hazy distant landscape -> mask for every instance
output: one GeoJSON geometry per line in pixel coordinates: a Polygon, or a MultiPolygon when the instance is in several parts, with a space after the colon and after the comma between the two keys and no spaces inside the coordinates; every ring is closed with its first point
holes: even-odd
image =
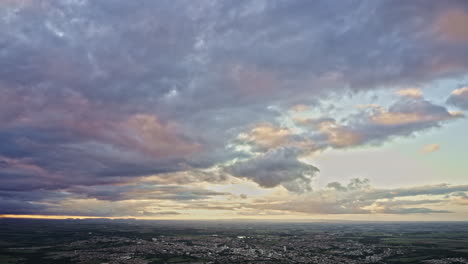
{"type": "Polygon", "coordinates": [[[91,220],[44,220],[0,219],[0,263],[5,264],[22,263],[26,264],[93,263],[227,263],[432,263],[468,263],[468,222],[387,222],[377,223],[355,222],[311,222],[307,223],[295,222],[290,223],[245,221],[156,221],[95,219],[91,220]]]}

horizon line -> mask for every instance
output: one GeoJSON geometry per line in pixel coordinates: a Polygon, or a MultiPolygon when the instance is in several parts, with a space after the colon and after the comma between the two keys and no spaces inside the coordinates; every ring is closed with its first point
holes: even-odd
{"type": "Polygon", "coordinates": [[[49,220],[127,220],[150,221],[241,221],[264,222],[281,222],[285,223],[292,222],[305,222],[303,223],[312,222],[382,222],[380,223],[398,222],[468,222],[468,220],[355,220],[333,219],[266,219],[244,218],[230,218],[212,219],[198,218],[188,219],[166,218],[139,217],[127,216],[117,216],[113,217],[105,216],[84,216],[62,215],[24,215],[4,214],[0,214],[0,219],[26,219],[49,220]]]}

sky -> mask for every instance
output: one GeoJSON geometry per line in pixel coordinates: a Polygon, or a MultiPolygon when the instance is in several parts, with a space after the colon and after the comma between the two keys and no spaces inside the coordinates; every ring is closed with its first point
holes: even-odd
{"type": "Polygon", "coordinates": [[[326,0],[253,0],[249,1],[183,0],[1,0],[0,6],[0,217],[129,217],[143,219],[263,219],[296,220],[332,219],[336,220],[445,221],[468,220],[468,73],[468,2],[451,0],[378,1],[326,0]]]}

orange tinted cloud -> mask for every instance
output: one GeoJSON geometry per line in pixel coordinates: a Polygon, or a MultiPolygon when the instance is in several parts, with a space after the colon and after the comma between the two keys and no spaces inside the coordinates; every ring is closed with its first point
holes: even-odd
{"type": "Polygon", "coordinates": [[[423,121],[431,121],[426,119],[430,119],[433,117],[427,117],[418,113],[402,113],[388,112],[384,112],[372,117],[372,121],[375,123],[382,125],[399,125],[406,124],[415,123],[423,121]]]}
{"type": "Polygon", "coordinates": [[[251,141],[255,144],[262,148],[266,149],[275,148],[284,145],[288,142],[291,135],[291,131],[289,129],[285,128],[276,127],[269,123],[262,123],[253,128],[245,137],[247,140],[251,141]]]}
{"type": "Polygon", "coordinates": [[[334,122],[330,121],[326,121],[318,124],[318,129],[322,132],[327,135],[330,144],[336,147],[346,147],[356,145],[360,143],[361,139],[361,135],[349,130],[334,122]]]}
{"type": "Polygon", "coordinates": [[[415,98],[422,98],[423,94],[421,90],[417,88],[409,88],[407,89],[403,89],[396,91],[397,94],[401,96],[415,98]]]}
{"type": "Polygon", "coordinates": [[[462,87],[464,88],[460,88],[453,91],[452,92],[451,94],[457,96],[468,95],[468,87],[462,87]]]}
{"type": "Polygon", "coordinates": [[[449,112],[449,115],[445,116],[440,116],[428,114],[413,112],[381,112],[371,117],[371,120],[375,123],[381,125],[400,125],[416,123],[425,122],[434,122],[441,121],[462,116],[463,114],[459,112],[449,112]]]}

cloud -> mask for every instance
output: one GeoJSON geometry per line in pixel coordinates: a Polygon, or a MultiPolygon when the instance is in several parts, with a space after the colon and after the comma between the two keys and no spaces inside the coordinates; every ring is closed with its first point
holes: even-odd
{"type": "Polygon", "coordinates": [[[207,190],[202,188],[174,185],[157,185],[143,182],[136,184],[133,183],[114,185],[74,186],[69,188],[57,190],[38,190],[25,193],[21,191],[0,191],[0,214],[18,214],[67,215],[100,216],[158,216],[175,215],[182,214],[179,212],[171,210],[182,206],[190,207],[191,204],[196,203],[192,208],[198,208],[197,201],[204,205],[213,197],[231,196],[230,193],[207,190]],[[171,211],[166,211],[170,207],[171,211]]]}
{"type": "MultiPolygon", "coordinates": [[[[346,148],[368,144],[379,144],[394,137],[407,136],[442,125],[461,116],[421,98],[405,96],[388,108],[364,109],[343,119],[319,106],[333,95],[340,97],[363,92],[378,93],[383,90],[427,85],[443,79],[463,77],[467,68],[467,45],[458,45],[464,40],[463,29],[454,25],[464,21],[465,4],[461,2],[448,3],[407,1],[398,5],[390,2],[268,1],[260,4],[255,1],[239,1],[233,2],[202,0],[195,4],[185,0],[139,1],[9,1],[0,2],[0,50],[0,190],[26,193],[41,190],[56,192],[89,188],[89,196],[121,198],[144,187],[123,188],[121,197],[103,193],[102,186],[126,185],[150,176],[162,185],[205,182],[220,183],[232,177],[209,169],[224,168],[236,177],[256,182],[262,187],[284,186],[291,191],[307,191],[317,168],[300,161],[301,156],[331,148],[346,148]],[[301,123],[283,120],[286,115],[305,115],[315,111],[323,117],[301,123]]],[[[449,103],[465,108],[462,96],[455,93],[449,99],[449,103]]],[[[189,191],[188,197],[204,196],[189,191]]],[[[145,196],[156,197],[155,193],[143,192],[145,196]]],[[[176,200],[182,196],[166,195],[176,200]]]]}
{"type": "MultiPolygon", "coordinates": [[[[154,201],[112,201],[112,202],[104,200],[88,199],[68,199],[48,207],[46,210],[43,210],[43,214],[48,215],[56,215],[97,216],[101,217],[122,216],[146,217],[151,216],[155,217],[166,216],[168,211],[160,211],[160,209],[154,206],[154,201]]],[[[177,212],[171,212],[170,215],[175,215],[180,214],[177,212]]]]}
{"type": "Polygon", "coordinates": [[[371,114],[371,121],[375,124],[385,126],[398,126],[409,125],[407,126],[422,124],[437,124],[438,122],[452,119],[460,117],[460,114],[450,112],[442,106],[435,105],[428,101],[422,99],[420,100],[417,99],[413,100],[405,100],[399,101],[390,107],[389,111],[381,111],[371,114]]]}
{"type": "Polygon", "coordinates": [[[137,180],[140,182],[150,183],[163,185],[170,184],[176,184],[180,185],[203,182],[228,184],[232,181],[232,177],[224,172],[221,167],[216,167],[204,170],[198,169],[193,169],[187,168],[186,170],[166,173],[160,173],[142,178],[137,180]]]}
{"type": "Polygon", "coordinates": [[[261,123],[263,124],[258,124],[249,131],[248,134],[240,134],[239,140],[244,142],[248,144],[252,144],[258,147],[262,151],[273,149],[278,147],[287,145],[291,141],[291,137],[292,133],[288,128],[283,128],[277,127],[270,123],[261,123]]]}
{"type": "Polygon", "coordinates": [[[430,144],[423,146],[423,148],[421,150],[422,153],[430,153],[438,151],[440,149],[440,145],[438,144],[430,144]]]}
{"type": "Polygon", "coordinates": [[[361,144],[362,140],[361,135],[350,129],[345,128],[347,127],[336,123],[335,120],[326,120],[317,124],[317,128],[319,132],[324,134],[327,138],[327,142],[330,146],[338,148],[342,147],[346,147],[361,144]]]}
{"type": "Polygon", "coordinates": [[[401,137],[413,135],[414,133],[432,128],[439,127],[445,122],[464,117],[461,113],[448,111],[445,107],[434,104],[422,98],[402,98],[394,103],[387,109],[381,106],[361,107],[359,112],[343,118],[341,123],[334,119],[329,117],[310,119],[296,119],[296,124],[307,128],[307,132],[301,134],[299,138],[311,140],[313,144],[307,144],[307,146],[313,146],[311,152],[329,147],[336,148],[344,148],[368,144],[377,144],[391,139],[395,137],[401,137]]]}
{"type": "Polygon", "coordinates": [[[292,105],[291,110],[297,112],[301,112],[309,110],[309,107],[307,105],[303,104],[298,104],[293,106],[292,105]]]}
{"type": "Polygon", "coordinates": [[[259,155],[247,160],[240,160],[231,165],[226,167],[226,171],[234,176],[250,179],[263,187],[269,188],[282,185],[288,190],[296,192],[303,192],[311,189],[311,180],[319,170],[316,167],[300,161],[299,158],[300,153],[296,149],[286,148],[279,148],[259,155]]]}
{"type": "Polygon", "coordinates": [[[463,42],[468,41],[468,30],[465,25],[468,24],[468,11],[460,8],[451,8],[442,12],[436,20],[434,26],[436,30],[445,40],[453,42],[463,42]]]}
{"type": "Polygon", "coordinates": [[[428,208],[423,207],[419,207],[405,208],[404,206],[436,204],[444,203],[447,201],[441,200],[391,200],[393,201],[379,202],[375,202],[375,210],[374,208],[375,213],[392,214],[418,214],[441,213],[451,213],[451,211],[445,210],[436,210],[428,208]]]}
{"type": "Polygon", "coordinates": [[[458,107],[462,109],[467,110],[468,108],[468,87],[463,87],[453,91],[447,100],[447,103],[458,107]]]}
{"type": "Polygon", "coordinates": [[[178,126],[173,124],[162,124],[155,115],[147,115],[139,114],[131,117],[122,124],[124,130],[129,131],[125,134],[126,138],[115,140],[118,142],[128,142],[126,147],[136,147],[142,150],[142,152],[157,158],[164,158],[174,156],[183,156],[188,155],[197,151],[199,146],[196,144],[177,136],[177,128],[170,126],[178,126]]]}
{"type": "Polygon", "coordinates": [[[285,196],[272,195],[255,198],[245,196],[235,198],[229,193],[217,192],[199,188],[184,186],[171,186],[148,184],[134,184],[111,186],[94,186],[90,188],[76,187],[60,191],[35,191],[25,194],[20,191],[0,191],[0,214],[36,214],[59,215],[116,216],[156,217],[173,216],[195,210],[226,211],[238,215],[250,214],[256,211],[271,215],[280,214],[303,214],[307,215],[326,214],[434,214],[453,213],[445,208],[467,205],[466,200],[468,189],[467,185],[449,185],[445,184],[409,187],[410,188],[374,188],[367,179],[359,179],[355,178],[346,184],[335,182],[328,184],[327,188],[285,196]],[[222,197],[230,199],[223,201],[222,197]]]}
{"type": "Polygon", "coordinates": [[[32,203],[28,201],[21,201],[12,199],[8,199],[0,198],[0,214],[24,214],[26,215],[41,214],[47,207],[43,205],[39,204],[32,203]]]}
{"type": "Polygon", "coordinates": [[[417,214],[440,213],[451,213],[451,211],[445,209],[446,205],[457,203],[452,197],[459,197],[461,193],[465,194],[468,190],[468,186],[464,185],[455,185],[453,186],[444,184],[412,187],[408,188],[382,189],[376,188],[370,185],[368,180],[364,179],[353,179],[346,185],[336,182],[329,183],[325,189],[317,190],[313,192],[302,194],[286,199],[278,199],[272,196],[268,199],[260,200],[250,206],[246,205],[245,206],[258,209],[263,209],[314,214],[417,214]],[[435,199],[427,199],[424,197],[438,197],[435,199]],[[441,200],[440,196],[447,196],[441,200]],[[443,210],[437,209],[442,206],[443,210]]]}
{"type": "Polygon", "coordinates": [[[430,185],[414,187],[406,188],[398,188],[390,190],[379,190],[377,189],[372,191],[367,194],[370,199],[389,199],[399,197],[405,197],[423,195],[443,195],[455,193],[460,192],[468,192],[468,185],[456,185],[454,186],[446,184],[440,184],[438,185],[430,185]]]}
{"type": "Polygon", "coordinates": [[[423,94],[421,90],[417,88],[409,88],[407,89],[403,89],[396,91],[396,95],[397,94],[401,96],[404,96],[414,98],[422,98],[423,94]]]}
{"type": "Polygon", "coordinates": [[[451,213],[451,211],[445,210],[434,210],[427,208],[399,208],[395,209],[391,208],[386,208],[377,212],[380,212],[378,213],[391,214],[422,214],[441,213],[451,213]]]}
{"type": "Polygon", "coordinates": [[[337,191],[348,191],[366,189],[370,187],[368,178],[366,179],[352,178],[349,183],[345,186],[338,182],[332,182],[327,184],[327,188],[331,188],[336,190],[337,191]]]}
{"type": "Polygon", "coordinates": [[[87,198],[95,198],[101,200],[117,201],[124,200],[171,200],[175,201],[184,200],[202,200],[207,199],[213,196],[219,196],[228,195],[228,193],[206,190],[199,188],[189,187],[174,185],[156,185],[145,183],[146,184],[112,185],[100,185],[89,187],[84,187],[78,186],[67,189],[67,192],[87,198]]]}
{"type": "Polygon", "coordinates": [[[163,211],[159,212],[144,212],[144,215],[147,216],[168,216],[181,215],[182,213],[174,211],[163,211]]]}

